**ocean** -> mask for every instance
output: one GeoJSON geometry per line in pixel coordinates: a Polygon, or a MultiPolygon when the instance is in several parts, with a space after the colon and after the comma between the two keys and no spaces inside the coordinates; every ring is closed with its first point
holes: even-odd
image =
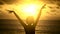
{"type": "MultiPolygon", "coordinates": [[[[35,30],[35,34],[59,34],[60,32],[60,20],[40,20],[36,26],[35,30]]],[[[18,20],[8,19],[0,19],[0,34],[25,34],[24,28],[23,27],[19,22],[18,20]]]]}

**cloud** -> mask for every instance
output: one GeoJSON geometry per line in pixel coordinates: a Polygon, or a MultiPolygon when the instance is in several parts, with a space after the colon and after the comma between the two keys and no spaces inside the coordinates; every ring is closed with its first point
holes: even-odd
{"type": "Polygon", "coordinates": [[[60,3],[60,0],[40,0],[38,1],[43,1],[43,2],[48,4],[53,3],[51,4],[56,3],[60,3]]]}
{"type": "Polygon", "coordinates": [[[20,0],[0,0],[0,5],[7,4],[13,4],[18,2],[20,0]]]}
{"type": "Polygon", "coordinates": [[[3,5],[4,3],[0,1],[0,5],[3,5]]]}

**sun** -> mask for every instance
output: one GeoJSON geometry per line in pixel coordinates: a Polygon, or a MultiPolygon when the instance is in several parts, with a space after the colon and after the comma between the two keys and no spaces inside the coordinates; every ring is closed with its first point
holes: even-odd
{"type": "Polygon", "coordinates": [[[31,16],[35,14],[36,12],[36,10],[37,6],[33,4],[28,4],[30,5],[26,5],[22,6],[21,11],[22,9],[22,13],[23,12],[26,14],[31,16]]]}
{"type": "Polygon", "coordinates": [[[23,7],[23,9],[22,10],[29,13],[34,13],[35,7],[34,5],[30,5],[23,7]]]}
{"type": "Polygon", "coordinates": [[[32,3],[31,4],[27,3],[29,4],[22,4],[17,6],[16,9],[17,10],[19,11],[16,11],[17,14],[22,17],[25,18],[29,16],[34,16],[34,18],[36,18],[38,13],[39,12],[41,7],[40,4],[36,4],[32,3]]]}

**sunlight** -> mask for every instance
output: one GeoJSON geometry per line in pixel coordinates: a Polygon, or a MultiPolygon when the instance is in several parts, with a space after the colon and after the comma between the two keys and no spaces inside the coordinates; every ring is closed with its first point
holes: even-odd
{"type": "Polygon", "coordinates": [[[28,16],[34,16],[34,18],[35,20],[41,8],[44,4],[42,2],[35,0],[37,1],[32,0],[34,1],[31,0],[29,1],[24,1],[23,3],[23,0],[21,4],[20,2],[14,9],[18,10],[16,12],[20,17],[21,15],[22,19],[26,19],[28,16]]]}
{"type": "Polygon", "coordinates": [[[16,13],[18,13],[18,15],[24,18],[24,19],[28,17],[29,16],[34,16],[34,18],[36,18],[38,13],[39,13],[40,9],[42,6],[41,4],[37,4],[31,3],[33,4],[26,3],[28,4],[21,4],[16,7],[16,11],[17,9],[16,13]]]}
{"type": "Polygon", "coordinates": [[[30,16],[34,15],[36,12],[36,10],[37,6],[32,4],[30,5],[26,5],[22,7],[22,11],[26,14],[30,16]]]}

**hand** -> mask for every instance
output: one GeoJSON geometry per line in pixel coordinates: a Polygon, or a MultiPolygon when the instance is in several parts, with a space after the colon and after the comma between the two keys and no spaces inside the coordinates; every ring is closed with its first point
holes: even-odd
{"type": "Polygon", "coordinates": [[[15,12],[11,10],[6,10],[10,12],[9,13],[15,12]]]}

